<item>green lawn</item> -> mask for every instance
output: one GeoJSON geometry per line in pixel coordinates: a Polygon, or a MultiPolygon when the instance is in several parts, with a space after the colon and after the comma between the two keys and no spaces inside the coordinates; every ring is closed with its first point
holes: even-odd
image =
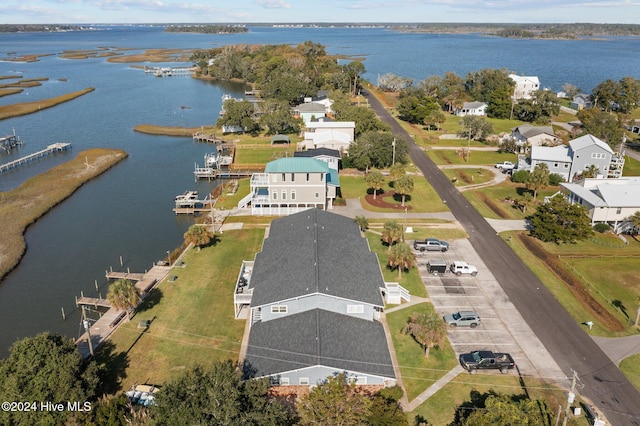
{"type": "MultiPolygon", "coordinates": [[[[472,376],[465,372],[459,375],[412,412],[407,414],[410,424],[416,424],[414,419],[419,416],[428,421],[430,425],[446,425],[451,423],[454,419],[456,407],[471,400],[470,392],[476,392],[483,394],[491,390],[502,394],[527,396],[532,399],[540,399],[545,401],[550,412],[555,416],[559,406],[565,407],[566,403],[566,394],[564,390],[540,380],[529,378],[521,378],[514,374],[503,375],[497,374],[477,374],[472,376]]],[[[574,422],[569,422],[570,425],[586,426],[590,424],[584,414],[574,422]]]]}
{"type": "Polygon", "coordinates": [[[409,271],[403,271],[401,280],[398,277],[398,273],[396,269],[392,270],[387,266],[388,254],[388,246],[383,245],[380,234],[376,232],[367,231],[365,235],[368,241],[370,249],[377,255],[385,282],[397,282],[406,289],[413,295],[421,297],[426,297],[426,290],[419,273],[417,266],[412,267],[409,271]]]}
{"type": "MultiPolygon", "coordinates": [[[[444,212],[448,211],[448,207],[444,204],[433,188],[422,175],[412,175],[414,183],[414,190],[410,196],[407,196],[405,204],[409,207],[408,213],[423,213],[444,212]]],[[[367,203],[365,199],[368,190],[363,176],[340,176],[341,191],[343,198],[359,198],[364,208],[369,211],[403,213],[404,209],[397,209],[381,208],[373,206],[367,203]]],[[[389,185],[388,177],[383,190],[388,192],[394,189],[389,185]]],[[[400,205],[400,201],[390,199],[387,201],[400,205]]],[[[382,193],[377,196],[385,197],[382,193]]]]}
{"type": "MultiPolygon", "coordinates": [[[[466,190],[463,194],[482,216],[489,218],[500,219],[523,219],[532,212],[534,208],[529,208],[526,213],[513,204],[505,200],[515,200],[521,198],[524,192],[528,191],[523,184],[513,183],[508,180],[501,184],[467,191],[466,190]]],[[[551,195],[558,191],[558,187],[550,186],[538,192],[537,199],[539,201],[543,200],[545,196],[551,195]]]]}
{"type": "Polygon", "coordinates": [[[499,162],[508,161],[517,162],[517,155],[515,154],[498,152],[496,147],[496,151],[471,151],[468,161],[465,160],[465,157],[455,150],[441,150],[433,149],[427,151],[427,155],[438,165],[453,164],[462,164],[485,165],[492,166],[499,162]]]}
{"type": "Polygon", "coordinates": [[[625,162],[623,170],[623,175],[626,176],[640,176],[640,161],[636,160],[635,159],[628,156],[625,156],[625,162]]]}
{"type": "Polygon", "coordinates": [[[485,183],[493,179],[493,174],[482,168],[461,168],[457,169],[442,169],[442,172],[448,177],[450,181],[454,182],[457,187],[462,187],[470,185],[476,185],[485,183]]]}
{"type": "Polygon", "coordinates": [[[412,314],[433,311],[433,306],[428,303],[423,303],[390,313],[386,315],[398,362],[409,401],[413,399],[457,365],[457,359],[447,340],[441,348],[432,348],[429,357],[425,357],[424,349],[409,335],[402,333],[403,328],[412,314]]]}
{"type": "Polygon", "coordinates": [[[640,390],[640,354],[636,354],[626,358],[621,362],[619,366],[621,370],[636,388],[640,390]]]}
{"type": "Polygon", "coordinates": [[[125,375],[120,384],[120,389],[125,389],[136,383],[160,383],[176,377],[185,369],[195,364],[209,364],[214,360],[237,359],[246,321],[234,319],[233,291],[242,260],[253,260],[255,252],[260,250],[264,234],[262,228],[224,232],[214,244],[204,248],[199,252],[192,248],[183,258],[186,268],[174,268],[170,274],[179,277],[174,284],[164,281],[151,293],[132,320],[119,327],[110,340],[114,347],[111,356],[111,363],[126,364],[125,375]],[[152,320],[151,325],[145,333],[136,326],[140,320],[152,320]]]}
{"type": "Polygon", "coordinates": [[[284,157],[292,157],[296,149],[294,144],[288,145],[278,145],[272,146],[267,144],[263,147],[237,148],[235,152],[234,164],[265,164],[271,161],[284,157]]]}

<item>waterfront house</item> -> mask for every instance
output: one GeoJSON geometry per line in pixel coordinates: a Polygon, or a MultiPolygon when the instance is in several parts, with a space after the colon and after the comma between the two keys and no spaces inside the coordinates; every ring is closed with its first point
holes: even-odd
{"type": "Polygon", "coordinates": [[[298,151],[294,153],[294,157],[301,157],[314,158],[323,161],[328,164],[331,169],[339,170],[339,166],[341,158],[340,152],[338,150],[326,148],[318,148],[304,151],[298,151]]]}
{"type": "Polygon", "coordinates": [[[335,149],[341,152],[347,152],[355,137],[355,122],[351,121],[336,121],[326,117],[321,117],[310,121],[305,125],[304,140],[297,145],[300,150],[309,149],[324,148],[335,149]]]}
{"type": "Polygon", "coordinates": [[[540,84],[539,80],[537,76],[519,76],[515,74],[509,74],[509,77],[515,82],[515,86],[513,96],[513,100],[526,99],[530,99],[533,92],[540,90],[540,84]]]}
{"type": "Polygon", "coordinates": [[[338,193],[339,185],[338,170],[329,167],[328,163],[318,159],[312,158],[289,157],[280,159],[267,163],[264,173],[254,173],[250,180],[250,193],[239,202],[238,207],[243,208],[251,204],[252,215],[288,215],[312,208],[317,208],[325,210],[333,208],[333,201],[338,193]]]}
{"type": "Polygon", "coordinates": [[[593,103],[592,103],[590,95],[581,93],[574,96],[569,108],[579,111],[584,109],[588,109],[593,107],[593,103]]]}
{"type": "Polygon", "coordinates": [[[320,118],[326,116],[326,108],[324,104],[315,102],[306,102],[308,103],[303,103],[293,108],[293,112],[294,116],[302,119],[305,124],[309,123],[311,120],[320,118]]]}
{"type": "Polygon", "coordinates": [[[486,109],[488,104],[481,102],[476,101],[474,102],[464,102],[462,106],[454,110],[454,115],[461,116],[471,115],[478,116],[482,116],[486,115],[486,109]]]}
{"type": "Polygon", "coordinates": [[[377,259],[353,219],[317,209],[312,209],[273,221],[262,248],[251,265],[250,278],[242,293],[249,296],[250,312],[248,348],[244,361],[245,371],[253,377],[270,377],[272,385],[287,386],[292,385],[315,386],[332,374],[345,372],[357,385],[392,386],[396,382],[384,329],[379,320],[384,304],[382,293],[386,288],[377,259]]]}
{"type": "Polygon", "coordinates": [[[621,177],[617,179],[591,178],[583,179],[576,183],[561,183],[561,191],[569,202],[573,204],[579,204],[585,206],[592,224],[601,223],[608,223],[616,233],[634,230],[633,224],[629,219],[634,213],[640,211],[640,177],[634,177],[621,177]]]}

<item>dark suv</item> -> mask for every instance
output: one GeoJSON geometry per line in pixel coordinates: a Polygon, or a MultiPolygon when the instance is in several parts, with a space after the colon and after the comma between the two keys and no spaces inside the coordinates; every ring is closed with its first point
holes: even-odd
{"type": "Polygon", "coordinates": [[[438,251],[445,252],[449,249],[449,245],[446,241],[442,241],[434,238],[428,238],[424,240],[415,240],[413,246],[415,250],[424,251],[438,251]]]}

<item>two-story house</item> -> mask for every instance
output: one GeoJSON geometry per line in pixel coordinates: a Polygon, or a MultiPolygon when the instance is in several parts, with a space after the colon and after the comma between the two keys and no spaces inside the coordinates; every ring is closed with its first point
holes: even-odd
{"type": "Polygon", "coordinates": [[[335,149],[343,152],[347,152],[355,137],[355,122],[351,121],[336,121],[326,117],[321,117],[310,121],[305,126],[306,130],[303,134],[304,140],[298,144],[298,149],[309,149],[324,148],[335,149]]]}
{"type": "Polygon", "coordinates": [[[253,215],[288,215],[312,208],[329,209],[333,208],[333,201],[337,195],[340,184],[337,169],[330,168],[328,163],[318,159],[312,158],[289,157],[280,159],[267,163],[264,173],[254,173],[250,180],[250,193],[238,203],[238,208],[243,208],[250,204],[253,215]]]}
{"type": "Polygon", "coordinates": [[[531,150],[530,164],[531,170],[535,169],[536,165],[542,163],[547,164],[550,173],[558,173],[568,182],[581,178],[582,174],[593,166],[597,168],[599,176],[610,178],[621,178],[625,158],[616,153],[603,141],[589,134],[572,140],[566,145],[561,145],[554,147],[533,146],[531,150]]]}
{"type": "Polygon", "coordinates": [[[561,141],[554,133],[552,126],[534,126],[530,124],[523,124],[511,129],[511,137],[515,140],[517,147],[548,146],[555,146],[561,141]]]}
{"type": "Polygon", "coordinates": [[[519,76],[515,74],[510,74],[509,77],[515,82],[515,86],[513,96],[513,100],[526,99],[530,99],[533,92],[540,90],[540,84],[539,80],[537,76],[519,76]]]}
{"type": "Polygon", "coordinates": [[[385,285],[376,254],[370,251],[366,239],[361,236],[359,228],[351,218],[316,209],[312,209],[273,221],[260,253],[256,254],[251,270],[249,284],[243,292],[250,301],[250,326],[247,351],[244,360],[245,369],[254,377],[269,377],[274,385],[316,385],[332,374],[344,372],[358,384],[366,385],[391,386],[396,382],[389,349],[382,324],[378,320],[384,306],[382,295],[385,285]]]}
{"type": "Polygon", "coordinates": [[[629,219],[634,213],[640,211],[640,177],[623,177],[616,179],[588,178],[575,183],[561,183],[561,191],[571,204],[579,204],[585,206],[592,224],[601,223],[608,223],[615,232],[624,232],[633,229],[633,224],[629,219]]]}
{"type": "Polygon", "coordinates": [[[295,117],[300,117],[306,125],[308,123],[313,119],[315,119],[326,116],[326,107],[324,104],[316,102],[307,102],[298,105],[293,108],[293,113],[295,117]]]}

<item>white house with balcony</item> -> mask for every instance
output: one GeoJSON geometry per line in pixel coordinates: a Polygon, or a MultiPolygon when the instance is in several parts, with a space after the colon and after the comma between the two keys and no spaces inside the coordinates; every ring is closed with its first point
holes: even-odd
{"type": "Polygon", "coordinates": [[[584,179],[576,183],[561,183],[561,191],[571,204],[579,204],[585,206],[592,224],[601,223],[608,223],[615,232],[619,233],[633,229],[633,225],[629,219],[632,215],[640,210],[640,177],[621,177],[617,179],[591,178],[584,179]]]}
{"type": "Polygon", "coordinates": [[[251,204],[252,215],[288,215],[312,208],[327,210],[333,208],[333,201],[336,197],[340,185],[337,169],[332,168],[325,162],[319,159],[294,157],[295,158],[283,158],[270,162],[266,165],[264,173],[254,173],[250,180],[250,193],[239,202],[238,207],[243,208],[251,204]]]}
{"type": "Polygon", "coordinates": [[[513,100],[526,99],[530,99],[533,92],[540,90],[540,84],[539,80],[537,76],[519,76],[515,74],[510,74],[509,77],[515,82],[515,86],[513,96],[513,100]]]}
{"type": "Polygon", "coordinates": [[[303,134],[304,140],[298,144],[298,150],[324,148],[335,149],[343,152],[347,152],[355,137],[355,122],[351,121],[335,121],[327,117],[322,117],[308,122],[305,126],[306,130],[303,134]]]}
{"type": "Polygon", "coordinates": [[[469,115],[480,116],[485,116],[488,105],[483,102],[476,101],[472,102],[464,102],[462,106],[454,110],[454,115],[459,116],[465,116],[469,115]]]}

